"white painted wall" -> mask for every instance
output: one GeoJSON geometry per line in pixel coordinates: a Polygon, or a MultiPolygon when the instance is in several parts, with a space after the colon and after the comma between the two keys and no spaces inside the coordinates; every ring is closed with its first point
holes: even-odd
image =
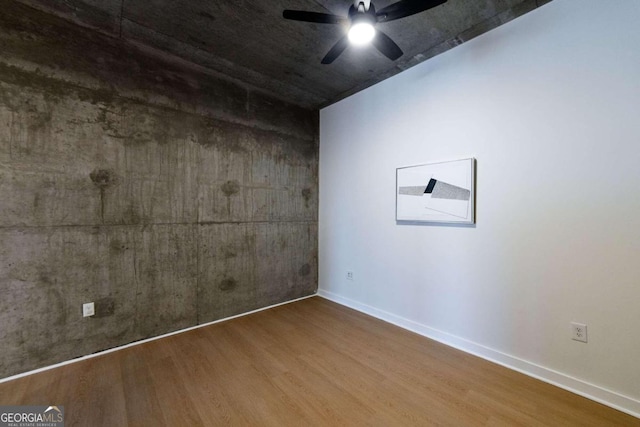
{"type": "Polygon", "coordinates": [[[359,309],[639,415],[640,410],[640,0],[556,0],[531,13],[321,111],[320,178],[320,294],[359,309]],[[477,158],[477,225],[473,227],[401,225],[395,223],[395,167],[468,157],[477,158]],[[588,323],[589,344],[573,341],[569,338],[570,321],[588,323]],[[355,281],[346,281],[346,270],[353,270],[355,281]]]}

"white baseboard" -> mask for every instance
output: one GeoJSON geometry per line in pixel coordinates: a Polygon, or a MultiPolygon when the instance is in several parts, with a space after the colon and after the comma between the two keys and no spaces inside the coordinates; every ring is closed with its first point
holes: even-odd
{"type": "Polygon", "coordinates": [[[139,345],[178,334],[230,320],[236,318],[245,316],[284,305],[307,299],[315,296],[318,294],[313,294],[307,296],[284,302],[262,308],[206,323],[187,328],[161,335],[138,341],[117,347],[73,359],[30,371],[18,374],[13,376],[0,379],[0,383],[11,381],[17,379],[63,366],[75,363],[121,350],[127,348],[139,345]]]}
{"type": "Polygon", "coordinates": [[[471,341],[461,338],[402,317],[350,299],[325,290],[318,290],[318,296],[345,306],[447,345],[519,372],[621,411],[640,419],[640,401],[618,393],[536,364],[501,352],[471,341]]]}

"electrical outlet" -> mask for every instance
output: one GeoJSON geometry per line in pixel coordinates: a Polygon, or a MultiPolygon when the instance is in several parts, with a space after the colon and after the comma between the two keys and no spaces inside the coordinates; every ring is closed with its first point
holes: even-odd
{"type": "Polygon", "coordinates": [[[89,317],[94,315],[95,311],[94,302],[90,302],[88,303],[84,303],[82,307],[83,317],[89,317]]]}
{"type": "Polygon", "coordinates": [[[354,275],[353,271],[348,271],[347,270],[346,275],[347,280],[349,280],[353,281],[354,279],[354,275]]]}
{"type": "Polygon", "coordinates": [[[587,325],[574,322],[571,322],[571,336],[573,340],[584,342],[586,343],[587,341],[587,325]]]}

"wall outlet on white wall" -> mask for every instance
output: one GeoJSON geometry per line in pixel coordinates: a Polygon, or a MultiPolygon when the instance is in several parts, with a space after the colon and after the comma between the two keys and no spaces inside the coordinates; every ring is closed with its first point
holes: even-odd
{"type": "Polygon", "coordinates": [[[578,323],[574,322],[571,322],[571,336],[573,340],[584,342],[586,343],[587,341],[587,325],[585,324],[578,323]]]}
{"type": "Polygon", "coordinates": [[[94,315],[95,311],[94,302],[90,302],[88,303],[84,303],[82,307],[83,317],[89,317],[94,315]]]}
{"type": "Polygon", "coordinates": [[[354,275],[353,271],[348,270],[346,273],[346,277],[348,281],[349,280],[353,281],[354,279],[354,275]]]}

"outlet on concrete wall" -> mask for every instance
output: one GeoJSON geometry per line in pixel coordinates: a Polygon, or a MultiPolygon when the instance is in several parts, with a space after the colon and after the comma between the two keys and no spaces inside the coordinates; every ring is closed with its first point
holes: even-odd
{"type": "Polygon", "coordinates": [[[95,313],[95,309],[94,302],[90,302],[88,303],[84,303],[82,308],[83,312],[83,317],[89,317],[94,315],[95,313]]]}

